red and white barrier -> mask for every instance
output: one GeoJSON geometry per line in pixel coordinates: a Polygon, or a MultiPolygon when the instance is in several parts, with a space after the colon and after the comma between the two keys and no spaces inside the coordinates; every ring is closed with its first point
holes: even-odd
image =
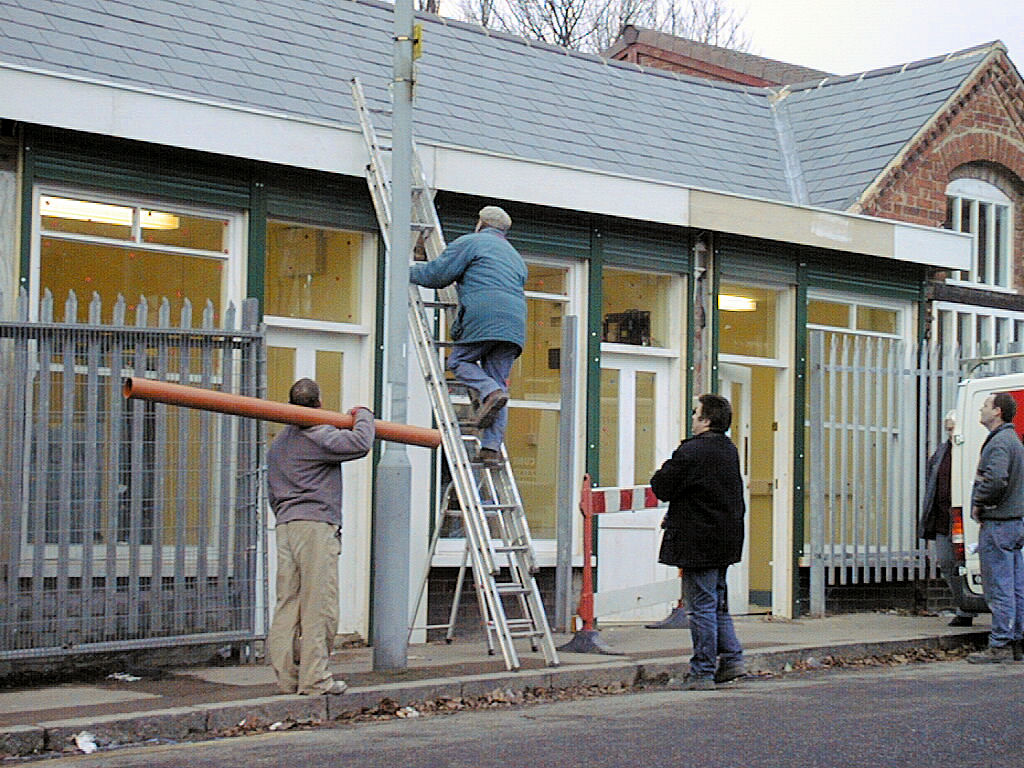
{"type": "Polygon", "coordinates": [[[583,562],[582,587],[578,613],[583,622],[582,630],[560,650],[609,653],[608,649],[601,644],[594,629],[595,615],[611,615],[640,607],[678,600],[680,592],[680,583],[678,578],[653,583],[606,591],[595,594],[593,588],[593,518],[599,514],[644,510],[658,507],[663,504],[654,494],[650,486],[640,486],[623,488],[609,487],[591,487],[591,478],[587,474],[584,478],[579,511],[583,514],[583,562]]]}

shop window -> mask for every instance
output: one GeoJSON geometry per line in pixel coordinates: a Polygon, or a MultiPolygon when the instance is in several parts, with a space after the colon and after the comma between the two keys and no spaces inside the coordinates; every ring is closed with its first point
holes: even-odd
{"type": "Polygon", "coordinates": [[[808,300],[807,323],[811,325],[844,328],[850,327],[851,323],[850,318],[852,305],[842,303],[820,300],[808,300]]]}
{"type": "Polygon", "coordinates": [[[270,220],[267,227],[266,314],[273,316],[345,323],[360,323],[361,258],[365,235],[360,233],[270,220]]]}
{"type": "Polygon", "coordinates": [[[534,539],[554,538],[556,531],[557,490],[558,470],[563,460],[559,435],[559,414],[561,394],[561,352],[563,319],[570,310],[570,267],[554,263],[528,260],[526,290],[527,314],[526,346],[513,367],[509,384],[510,404],[506,443],[534,539]]]}
{"type": "MultiPolygon", "coordinates": [[[[134,325],[141,297],[148,303],[147,323],[152,327],[160,323],[160,306],[166,298],[170,311],[169,324],[178,326],[186,299],[194,306],[191,327],[199,327],[208,301],[214,308],[213,324],[220,326],[227,301],[240,299],[241,281],[230,276],[241,273],[241,214],[189,209],[103,195],[40,189],[35,202],[33,296],[37,302],[48,289],[54,297],[54,320],[64,321],[63,305],[71,291],[78,299],[78,321],[86,321],[88,305],[96,294],[101,301],[101,322],[110,322],[119,297],[124,297],[127,323],[134,325]]],[[[97,542],[109,532],[117,542],[129,541],[133,514],[140,544],[149,545],[159,529],[165,542],[180,529],[183,544],[193,546],[209,536],[215,521],[200,527],[201,508],[218,495],[219,475],[213,470],[222,447],[209,448],[192,439],[199,418],[193,413],[169,419],[159,435],[154,404],[134,402],[114,418],[108,409],[109,397],[101,396],[94,411],[98,465],[112,470],[97,469],[95,477],[86,477],[83,469],[87,428],[84,411],[76,409],[69,425],[65,423],[65,385],[60,363],[54,359],[50,373],[49,402],[36,405],[52,414],[48,443],[47,517],[44,526],[46,541],[55,541],[60,478],[70,473],[72,543],[84,543],[81,506],[92,493],[92,500],[117,498],[115,507],[101,509],[95,535],[97,542]],[[157,460],[156,448],[158,438],[180,447],[157,460]],[[158,488],[164,499],[177,499],[175,510],[157,508],[158,488]],[[131,508],[131,499],[138,499],[139,510],[131,508]],[[67,456],[73,469],[66,473],[67,456]],[[141,444],[138,456],[131,450],[141,444]]],[[[220,370],[220,350],[208,359],[170,344],[165,362],[168,378],[194,383],[204,375],[204,367],[220,370]]],[[[113,380],[98,385],[119,393],[123,370],[101,369],[99,376],[113,380]]],[[[70,390],[77,402],[85,398],[85,384],[77,373],[70,390]]]]}
{"type": "Polygon", "coordinates": [[[210,300],[218,317],[228,299],[233,218],[95,199],[74,195],[40,194],[38,223],[39,241],[38,296],[49,288],[58,307],[72,290],[84,306],[95,292],[100,298],[107,317],[120,294],[131,311],[142,296],[150,306],[150,324],[157,323],[157,308],[165,297],[169,302],[172,318],[178,318],[185,299],[189,299],[198,315],[210,300]]]}
{"type": "Polygon", "coordinates": [[[668,307],[672,280],[671,276],[605,267],[603,271],[602,282],[602,315],[603,321],[602,342],[640,346],[667,347],[672,346],[669,336],[670,321],[668,307]]]}
{"type": "Polygon", "coordinates": [[[720,354],[765,358],[776,358],[777,293],[774,289],[735,285],[722,283],[719,291],[718,306],[721,331],[719,336],[720,354]]]}
{"type": "Polygon", "coordinates": [[[529,263],[526,292],[527,314],[527,345],[522,355],[514,364],[510,379],[509,393],[512,399],[550,402],[557,403],[560,398],[560,357],[562,338],[562,322],[568,303],[568,267],[529,263]]]}
{"type": "Polygon", "coordinates": [[[900,332],[901,313],[897,309],[866,304],[855,301],[836,301],[813,297],[808,299],[807,310],[807,327],[832,330],[862,332],[869,335],[884,336],[898,336],[900,332]]]}

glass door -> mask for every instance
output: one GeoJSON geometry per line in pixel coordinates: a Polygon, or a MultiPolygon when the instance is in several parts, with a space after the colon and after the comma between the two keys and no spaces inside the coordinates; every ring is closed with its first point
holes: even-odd
{"type": "Polygon", "coordinates": [[[750,498],[750,476],[751,390],[752,372],[748,367],[721,362],[718,369],[718,393],[730,400],[733,410],[733,419],[729,435],[739,451],[740,467],[744,490],[744,500],[747,513],[744,517],[745,533],[742,561],[730,567],[727,577],[730,613],[743,614],[748,613],[749,603],[750,498]]]}
{"type": "MultiPolygon", "coordinates": [[[[605,352],[602,356],[601,402],[602,421],[599,457],[600,486],[620,486],[648,485],[654,472],[671,453],[673,436],[669,434],[668,425],[670,358],[626,353],[605,352]]],[[[600,590],[621,589],[671,579],[677,576],[677,569],[659,564],[657,558],[664,509],[634,511],[599,515],[598,560],[598,585],[600,590]]],[[[662,619],[674,607],[670,602],[633,610],[610,618],[615,621],[649,621],[662,619]]]]}

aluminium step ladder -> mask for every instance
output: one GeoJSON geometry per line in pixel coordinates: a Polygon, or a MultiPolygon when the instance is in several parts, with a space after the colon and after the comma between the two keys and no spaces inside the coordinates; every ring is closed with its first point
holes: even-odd
{"type": "MultiPolygon", "coordinates": [[[[454,493],[465,541],[465,551],[450,621],[446,626],[450,640],[467,562],[471,569],[486,631],[489,653],[498,645],[508,670],[519,670],[520,662],[513,640],[522,637],[529,638],[534,651],[539,645],[549,666],[558,666],[558,657],[535,576],[538,569],[526,517],[507,455],[502,447],[499,466],[488,466],[469,455],[477,456],[475,435],[464,435],[448,387],[459,385],[446,379],[441,351],[451,343],[436,339],[433,330],[444,325],[427,316],[442,309],[450,321],[458,304],[453,286],[438,290],[434,301],[424,301],[420,287],[409,285],[410,335],[425,381],[451,477],[450,493],[454,493]],[[509,617],[509,608],[518,609],[519,616],[509,617]]],[[[378,141],[359,79],[352,79],[353,99],[370,159],[365,173],[385,245],[389,249],[388,235],[391,222],[391,183],[381,155],[387,150],[378,141]]],[[[444,251],[445,244],[430,190],[417,154],[413,151],[412,228],[417,234],[415,248],[432,261],[444,251]]],[[[417,607],[423,598],[431,561],[449,506],[446,501],[438,512],[417,607]]]]}

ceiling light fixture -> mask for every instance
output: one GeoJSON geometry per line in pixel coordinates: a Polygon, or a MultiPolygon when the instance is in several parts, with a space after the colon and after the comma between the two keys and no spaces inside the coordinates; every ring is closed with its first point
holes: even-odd
{"type": "Polygon", "coordinates": [[[757,302],[752,298],[741,296],[725,294],[720,294],[718,298],[718,306],[719,310],[727,311],[746,312],[756,311],[757,307],[757,302]]]}
{"type": "MultiPolygon", "coordinates": [[[[134,209],[130,207],[57,197],[44,195],[40,197],[40,212],[42,216],[92,222],[102,224],[125,226],[132,226],[134,209]]],[[[143,229],[171,230],[179,228],[180,221],[178,216],[162,212],[140,209],[140,224],[143,229]]]]}

